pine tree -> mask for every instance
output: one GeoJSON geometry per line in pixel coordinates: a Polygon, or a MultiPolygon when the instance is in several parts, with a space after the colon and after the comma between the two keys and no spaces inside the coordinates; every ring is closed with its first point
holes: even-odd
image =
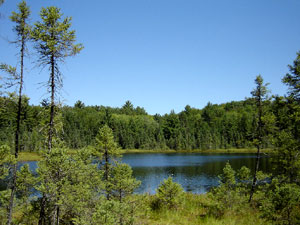
{"type": "Polygon", "coordinates": [[[296,183],[300,186],[300,117],[300,52],[298,52],[295,60],[294,61],[293,65],[289,65],[290,71],[283,79],[283,82],[288,86],[289,90],[289,95],[283,100],[278,98],[276,103],[277,103],[283,113],[278,114],[278,118],[279,130],[276,141],[277,151],[276,157],[274,157],[276,162],[276,171],[286,183],[296,183]]]}
{"type": "Polygon", "coordinates": [[[264,111],[264,105],[263,107],[264,102],[267,98],[267,94],[268,92],[267,85],[269,84],[263,84],[263,79],[260,75],[256,77],[255,82],[257,86],[256,87],[251,93],[253,97],[255,100],[257,111],[257,124],[256,131],[254,135],[254,145],[256,146],[257,150],[256,162],[255,167],[251,189],[249,200],[249,202],[251,202],[257,182],[257,173],[259,169],[260,153],[261,148],[262,148],[264,132],[264,125],[263,121],[264,111]]]}
{"type": "MultiPolygon", "coordinates": [[[[62,86],[62,76],[59,67],[59,63],[64,62],[67,57],[77,55],[84,47],[80,44],[75,44],[75,30],[70,30],[71,24],[71,19],[69,16],[62,20],[62,14],[59,8],[51,6],[52,7],[42,8],[40,14],[42,21],[35,24],[31,34],[35,44],[35,48],[39,55],[38,62],[40,66],[50,66],[50,77],[47,85],[51,96],[49,128],[48,137],[48,150],[51,151],[52,147],[52,142],[54,130],[55,104],[55,95],[57,94],[57,90],[62,86]]],[[[46,200],[44,195],[41,202],[40,220],[38,224],[45,224],[45,208],[46,200]]]]}
{"type": "Polygon", "coordinates": [[[55,103],[55,98],[57,91],[62,85],[62,75],[59,68],[59,63],[64,62],[67,57],[77,55],[83,48],[82,44],[75,44],[75,30],[70,30],[71,24],[71,19],[69,16],[62,20],[62,14],[59,8],[51,6],[53,7],[42,8],[40,14],[42,21],[36,23],[32,31],[32,37],[34,41],[36,49],[39,55],[38,63],[42,66],[49,66],[50,72],[50,76],[47,87],[48,86],[51,97],[50,110],[49,131],[48,138],[48,148],[51,152],[52,145],[53,129],[54,125],[55,103]]]}
{"type": "Polygon", "coordinates": [[[168,208],[177,208],[180,203],[181,198],[183,193],[183,189],[181,185],[173,181],[172,177],[168,177],[168,179],[164,179],[164,181],[160,183],[160,184],[156,191],[156,196],[158,203],[158,207],[164,206],[168,208]]]}
{"type": "MultiPolygon", "coordinates": [[[[24,66],[24,60],[26,48],[26,44],[30,37],[30,27],[28,23],[29,18],[30,14],[30,10],[25,1],[23,1],[18,4],[18,8],[19,12],[12,12],[10,19],[11,21],[16,23],[14,30],[17,36],[17,38],[13,43],[17,45],[20,49],[20,72],[17,72],[17,68],[4,64],[0,64],[0,69],[8,73],[10,76],[8,85],[11,86],[18,84],[18,108],[16,121],[15,140],[15,157],[17,160],[20,147],[19,141],[20,137],[21,111],[22,111],[22,92],[23,88],[24,66]]],[[[12,214],[13,210],[15,193],[16,185],[16,178],[17,170],[16,165],[12,169],[11,192],[10,202],[9,206],[8,215],[8,220],[7,224],[12,224],[12,214]]]]}
{"type": "Polygon", "coordinates": [[[289,67],[290,73],[287,73],[283,79],[282,82],[289,86],[289,92],[290,96],[298,101],[300,100],[300,50],[297,54],[297,56],[292,65],[287,66],[289,67]]]}
{"type": "Polygon", "coordinates": [[[113,197],[117,199],[121,204],[125,197],[133,193],[134,190],[139,186],[141,182],[136,180],[132,175],[132,170],[130,166],[128,165],[129,164],[116,162],[111,171],[111,175],[109,178],[109,183],[110,191],[113,197]]]}
{"type": "Polygon", "coordinates": [[[107,198],[108,200],[110,195],[109,192],[108,181],[110,176],[111,164],[111,160],[120,155],[119,149],[117,148],[117,144],[115,143],[113,133],[111,129],[106,125],[105,125],[101,128],[100,128],[98,133],[96,137],[96,153],[99,157],[100,158],[104,157],[104,178],[107,184],[106,186],[107,198]]]}

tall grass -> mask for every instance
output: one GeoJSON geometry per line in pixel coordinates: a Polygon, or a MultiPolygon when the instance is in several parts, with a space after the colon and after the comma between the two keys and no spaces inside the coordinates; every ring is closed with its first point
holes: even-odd
{"type": "MultiPolygon", "coordinates": [[[[209,210],[207,207],[208,202],[212,201],[207,194],[200,194],[184,193],[183,200],[181,206],[176,209],[169,209],[165,208],[160,210],[151,210],[147,219],[143,219],[143,224],[168,225],[199,225],[197,224],[211,225],[269,225],[266,221],[260,218],[259,212],[255,209],[246,204],[238,209],[229,209],[225,211],[224,215],[217,219],[214,215],[210,215],[209,210]]],[[[145,204],[150,201],[153,196],[148,196],[148,201],[145,201],[145,204]]]]}

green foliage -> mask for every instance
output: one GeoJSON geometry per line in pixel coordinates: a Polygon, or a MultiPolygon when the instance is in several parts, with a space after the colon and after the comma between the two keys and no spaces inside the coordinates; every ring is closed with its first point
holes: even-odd
{"type": "Polygon", "coordinates": [[[35,188],[44,194],[42,195],[47,197],[47,216],[51,218],[59,217],[56,213],[59,208],[61,222],[62,221],[69,221],[70,219],[78,217],[87,213],[89,207],[94,207],[100,196],[98,195],[103,187],[101,179],[103,174],[97,169],[97,165],[92,164],[92,153],[90,149],[84,149],[73,155],[68,155],[65,149],[57,149],[55,148],[50,151],[45,153],[44,160],[39,163],[37,171],[39,176],[39,183],[35,188]]]}
{"type": "Polygon", "coordinates": [[[132,175],[132,170],[130,166],[128,164],[116,162],[114,166],[112,168],[110,176],[108,182],[110,184],[108,184],[112,197],[116,198],[121,203],[125,197],[133,193],[134,190],[139,186],[140,186],[141,182],[136,180],[132,175]]]}
{"type": "Polygon", "coordinates": [[[98,204],[94,214],[93,213],[92,219],[92,223],[90,224],[106,224],[111,225],[118,224],[118,219],[116,216],[117,212],[120,207],[120,203],[118,201],[108,200],[103,200],[102,204],[98,204]]]}
{"type": "Polygon", "coordinates": [[[288,224],[286,225],[295,224],[300,224],[300,212],[299,214],[300,207],[300,187],[295,184],[280,184],[277,180],[273,180],[270,188],[268,192],[266,192],[266,198],[262,202],[260,209],[262,211],[262,215],[269,220],[272,221],[272,224],[288,224]]]}
{"type": "Polygon", "coordinates": [[[167,179],[163,179],[165,180],[161,183],[156,191],[156,198],[152,203],[151,207],[153,208],[151,209],[160,209],[164,207],[165,207],[169,209],[180,207],[179,206],[181,202],[181,198],[183,193],[183,189],[179,183],[173,182],[172,176],[167,179]]]}
{"type": "Polygon", "coordinates": [[[30,13],[31,15],[30,9],[27,5],[26,1],[23,0],[23,1],[18,4],[19,13],[15,12],[12,12],[12,15],[10,16],[10,20],[16,23],[16,27],[15,25],[14,30],[15,31],[20,40],[18,41],[29,39],[30,35],[30,31],[31,29],[27,21],[29,19],[30,13]]]}
{"type": "MultiPolygon", "coordinates": [[[[248,205],[248,199],[250,191],[251,181],[252,178],[250,169],[244,166],[238,171],[233,170],[228,161],[223,169],[223,173],[219,177],[220,181],[220,185],[212,189],[208,194],[211,201],[205,204],[209,211],[209,215],[213,215],[213,216],[218,218],[222,218],[228,209],[237,212],[244,206],[242,205],[248,205]]],[[[255,193],[264,193],[267,186],[266,179],[270,178],[270,175],[265,174],[258,170],[257,175],[258,188],[256,188],[255,193]]],[[[255,204],[260,205],[259,201],[265,196],[258,195],[255,199],[255,204]]]]}
{"type": "Polygon", "coordinates": [[[284,99],[278,97],[274,103],[276,110],[276,122],[278,127],[278,131],[274,134],[274,142],[276,147],[275,151],[275,155],[272,159],[274,167],[274,172],[276,175],[283,176],[288,183],[295,183],[300,184],[300,153],[299,155],[300,150],[299,146],[300,116],[299,118],[300,107],[297,101],[290,97],[284,99]]]}
{"type": "Polygon", "coordinates": [[[228,161],[223,169],[223,173],[219,176],[220,181],[220,185],[217,187],[212,189],[210,193],[210,197],[214,200],[214,205],[213,203],[210,207],[210,214],[211,214],[217,217],[221,217],[226,209],[230,208],[230,209],[237,205],[240,199],[239,198],[239,194],[236,190],[237,187],[235,174],[236,174],[235,170],[233,170],[228,161]]]}
{"type": "Polygon", "coordinates": [[[3,146],[0,146],[0,179],[3,179],[8,176],[8,173],[10,169],[16,162],[16,160],[13,154],[11,154],[9,146],[5,145],[1,145],[3,146]]]}
{"type": "MultiPolygon", "coordinates": [[[[67,17],[62,20],[62,14],[59,8],[51,6],[52,7],[42,8],[40,14],[42,22],[37,22],[34,27],[32,31],[32,37],[35,42],[35,46],[37,50],[40,55],[40,59],[41,63],[46,64],[51,61],[51,57],[54,56],[55,60],[62,61],[68,56],[72,56],[78,54],[83,48],[82,44],[75,44],[75,30],[69,30],[71,26],[71,17],[67,17]]],[[[55,65],[57,70],[57,65],[55,65]]]]}
{"type": "Polygon", "coordinates": [[[236,181],[235,179],[235,175],[236,173],[232,168],[229,162],[228,161],[223,169],[223,175],[222,173],[219,177],[220,181],[220,185],[226,186],[226,188],[230,190],[235,188],[236,181]]]}
{"type": "MultiPolygon", "coordinates": [[[[106,124],[113,130],[114,140],[122,149],[150,149],[159,150],[170,149],[187,150],[200,149],[205,150],[210,149],[253,148],[254,133],[256,125],[255,110],[253,99],[248,100],[239,102],[233,102],[220,105],[210,105],[201,110],[193,108],[187,108],[178,114],[172,113],[162,116],[158,115],[152,116],[137,113],[134,107],[135,113],[130,115],[124,114],[120,108],[115,108],[100,106],[70,107],[69,106],[55,107],[55,114],[60,113],[62,129],[58,132],[54,132],[58,139],[63,140],[67,147],[74,149],[78,149],[91,145],[95,145],[95,138],[98,134],[99,128],[106,124]]],[[[22,134],[22,144],[21,149],[27,151],[36,151],[44,146],[47,140],[39,134],[41,133],[48,134],[50,106],[29,106],[28,102],[24,102],[22,115],[23,125],[21,126],[22,134]]],[[[14,114],[16,110],[15,96],[11,98],[0,98],[1,111],[0,112],[0,140],[6,143],[10,143],[13,138],[11,125],[15,120],[14,114]]],[[[265,147],[272,147],[273,139],[270,135],[263,140],[265,147]]],[[[272,123],[265,120],[274,120],[274,115],[268,114],[263,121],[265,125],[271,127],[272,123]]],[[[266,104],[267,109],[272,111],[277,106],[273,104],[266,104]]],[[[58,121],[54,121],[54,126],[57,122],[58,121]]]]}
{"type": "Polygon", "coordinates": [[[239,181],[248,181],[250,178],[251,174],[251,170],[245,166],[242,166],[240,170],[239,170],[237,174],[237,179],[238,177],[239,181]]]}
{"type": "Polygon", "coordinates": [[[32,194],[34,193],[34,189],[32,188],[36,185],[36,181],[37,182],[35,177],[30,169],[28,164],[26,164],[22,166],[18,172],[17,170],[17,189],[18,195],[24,200],[22,201],[27,201],[32,194]]]}
{"type": "Polygon", "coordinates": [[[289,65],[290,73],[286,74],[282,81],[289,86],[289,94],[294,98],[298,100],[299,100],[300,94],[300,56],[300,52],[297,52],[297,56],[293,63],[293,65],[289,65]]]}
{"type": "Polygon", "coordinates": [[[100,128],[98,133],[96,137],[96,145],[95,154],[99,159],[104,158],[104,168],[103,166],[104,174],[104,178],[106,183],[105,192],[107,193],[107,197],[109,200],[110,191],[109,184],[109,180],[111,176],[111,160],[118,156],[120,154],[116,143],[115,143],[113,134],[111,128],[110,128],[106,125],[105,125],[101,128],[100,128]]]}
{"type": "Polygon", "coordinates": [[[115,144],[113,133],[111,128],[110,128],[106,125],[105,125],[101,128],[100,128],[98,133],[96,137],[96,151],[100,153],[102,155],[99,155],[99,156],[107,154],[109,158],[119,156],[119,152],[117,146],[116,142],[115,144]]]}
{"type": "Polygon", "coordinates": [[[2,224],[6,224],[7,220],[7,209],[9,205],[10,196],[11,194],[11,190],[9,189],[1,191],[0,192],[0,223],[2,224]]]}

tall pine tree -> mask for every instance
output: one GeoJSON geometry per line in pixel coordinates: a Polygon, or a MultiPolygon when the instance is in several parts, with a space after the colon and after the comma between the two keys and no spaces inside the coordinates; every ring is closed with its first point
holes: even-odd
{"type": "Polygon", "coordinates": [[[83,48],[83,44],[75,44],[76,39],[74,30],[70,30],[71,24],[71,17],[67,17],[64,19],[62,19],[62,14],[59,8],[51,6],[53,7],[42,8],[40,14],[42,21],[35,23],[32,33],[32,37],[35,43],[35,48],[39,55],[38,63],[42,66],[49,66],[50,71],[50,75],[48,83],[48,90],[50,94],[50,118],[49,123],[48,144],[48,148],[51,152],[52,145],[53,129],[54,125],[55,101],[55,95],[57,94],[57,90],[62,86],[62,75],[59,68],[59,63],[64,62],[67,57],[77,55],[83,48]]]}
{"type": "MultiPolygon", "coordinates": [[[[82,44],[75,44],[75,30],[70,30],[71,24],[71,17],[62,18],[62,14],[59,8],[53,6],[45,8],[42,8],[40,14],[42,21],[36,23],[32,31],[32,38],[35,44],[35,48],[39,54],[38,63],[42,66],[49,66],[50,76],[47,84],[50,95],[50,117],[49,121],[48,144],[48,149],[51,153],[52,146],[52,142],[54,131],[55,102],[55,96],[59,88],[62,87],[62,76],[59,68],[59,64],[65,61],[66,57],[77,55],[83,48],[82,44]]],[[[41,203],[41,207],[39,224],[45,224],[45,210],[46,200],[44,194],[41,203]]]]}

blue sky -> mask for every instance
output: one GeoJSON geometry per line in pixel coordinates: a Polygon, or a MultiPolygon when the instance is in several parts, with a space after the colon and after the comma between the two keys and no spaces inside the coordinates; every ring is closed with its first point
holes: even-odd
{"type": "MultiPolygon", "coordinates": [[[[300,31],[299,27],[300,15],[300,0],[292,0],[182,0],[91,0],[87,1],[69,0],[26,0],[32,11],[32,22],[38,21],[40,8],[52,5],[59,7],[65,16],[72,16],[73,20],[72,28],[76,30],[77,40],[86,47],[79,55],[68,59],[61,67],[64,77],[64,84],[60,99],[65,105],[72,105],[79,99],[87,105],[100,105],[120,107],[129,99],[135,106],[144,107],[149,114],[168,113],[173,109],[178,113],[187,105],[201,109],[209,102],[216,104],[241,100],[250,96],[251,90],[255,87],[254,80],[259,73],[269,84],[272,94],[284,95],[288,89],[281,82],[282,77],[289,71],[287,65],[292,63],[300,49],[300,31]]],[[[0,62],[16,65],[16,47],[7,43],[7,39],[14,40],[13,25],[8,18],[20,0],[7,0],[0,8],[0,62]]],[[[46,90],[39,84],[48,80],[48,70],[36,68],[34,50],[30,49],[32,53],[26,61],[27,66],[25,83],[25,92],[31,99],[31,104],[38,104],[46,96],[46,90]]]]}

